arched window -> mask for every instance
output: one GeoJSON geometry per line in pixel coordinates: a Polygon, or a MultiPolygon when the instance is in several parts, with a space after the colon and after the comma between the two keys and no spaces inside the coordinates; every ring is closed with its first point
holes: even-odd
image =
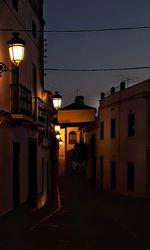
{"type": "Polygon", "coordinates": [[[71,131],[69,134],[69,144],[76,144],[77,142],[77,133],[75,131],[71,131]]]}

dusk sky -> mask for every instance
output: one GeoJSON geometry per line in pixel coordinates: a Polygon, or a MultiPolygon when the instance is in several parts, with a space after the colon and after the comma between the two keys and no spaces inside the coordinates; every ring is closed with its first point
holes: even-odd
{"type": "MultiPolygon", "coordinates": [[[[135,30],[100,32],[66,33],[44,33],[47,40],[47,62],[45,68],[81,69],[90,69],[113,68],[129,67],[150,66],[150,29],[143,29],[139,30],[135,30]]],[[[150,0],[71,0],[44,0],[44,16],[46,23],[45,30],[65,30],[88,29],[127,27],[146,26],[150,25],[150,0]]],[[[84,95],[86,104],[97,107],[101,92],[109,90],[113,86],[117,86],[122,81],[127,82],[129,86],[146,79],[150,77],[150,69],[145,70],[98,72],[72,72],[50,71],[46,71],[45,84],[45,88],[52,91],[58,90],[63,97],[63,106],[73,103],[76,95],[84,95]]]]}

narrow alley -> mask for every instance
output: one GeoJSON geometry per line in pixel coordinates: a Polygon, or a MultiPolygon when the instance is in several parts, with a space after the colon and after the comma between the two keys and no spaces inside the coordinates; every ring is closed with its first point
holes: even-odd
{"type": "Polygon", "coordinates": [[[35,221],[33,218],[27,216],[18,230],[12,228],[13,223],[18,223],[17,215],[13,211],[10,216],[4,216],[1,225],[0,230],[2,237],[0,244],[0,249],[5,250],[15,249],[18,250],[79,250],[96,250],[100,249],[105,250],[112,248],[118,250],[142,249],[145,250],[150,249],[150,241],[149,237],[150,225],[150,218],[149,214],[150,208],[150,202],[149,200],[130,198],[109,194],[103,194],[93,188],[80,176],[69,176],[61,179],[59,184],[61,204],[61,209],[55,209],[47,215],[42,217],[35,221]],[[13,215],[14,217],[13,222],[12,220],[13,215]],[[3,231],[3,225],[5,231],[3,231]]]}

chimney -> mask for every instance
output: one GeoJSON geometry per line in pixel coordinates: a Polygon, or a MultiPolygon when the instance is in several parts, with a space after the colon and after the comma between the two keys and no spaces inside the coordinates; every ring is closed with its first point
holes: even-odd
{"type": "Polygon", "coordinates": [[[101,92],[101,99],[104,99],[105,95],[105,93],[103,92],[101,92]]]}
{"type": "Polygon", "coordinates": [[[111,94],[115,94],[115,87],[112,87],[111,90],[111,94]]]}
{"type": "Polygon", "coordinates": [[[75,101],[75,103],[80,104],[84,104],[84,96],[76,96],[75,101]]]}
{"type": "Polygon", "coordinates": [[[125,88],[125,82],[123,80],[120,84],[120,90],[124,90],[125,88]]]}

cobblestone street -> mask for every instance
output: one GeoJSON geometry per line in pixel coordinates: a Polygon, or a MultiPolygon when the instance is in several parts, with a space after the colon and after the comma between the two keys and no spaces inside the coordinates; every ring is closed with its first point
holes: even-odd
{"type": "Polygon", "coordinates": [[[5,216],[2,220],[0,231],[1,231],[2,238],[0,242],[0,249],[5,250],[15,249],[18,250],[79,250],[105,250],[112,249],[121,250],[132,249],[146,250],[150,249],[150,240],[149,236],[150,228],[150,218],[149,214],[150,208],[150,201],[142,199],[129,198],[121,196],[101,193],[90,186],[82,177],[76,176],[70,176],[61,179],[59,184],[61,203],[61,208],[47,208],[47,214],[40,214],[35,217],[28,214],[24,215],[24,222],[13,228],[12,228],[18,220],[16,212],[12,212],[10,216],[5,216]]]}

